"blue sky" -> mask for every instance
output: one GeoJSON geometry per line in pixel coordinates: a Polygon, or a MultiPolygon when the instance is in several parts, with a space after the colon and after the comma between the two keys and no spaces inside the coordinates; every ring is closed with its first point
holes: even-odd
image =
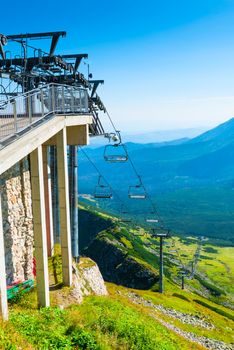
{"type": "Polygon", "coordinates": [[[125,131],[138,132],[152,130],[204,126],[211,127],[234,116],[234,0],[183,0],[107,1],[51,1],[47,2],[43,0],[38,3],[27,0],[23,2],[16,2],[12,8],[10,14],[1,19],[0,32],[7,34],[26,32],[66,30],[68,36],[60,41],[58,52],[89,52],[89,61],[94,78],[105,79],[105,85],[100,88],[99,92],[119,128],[125,131]]]}

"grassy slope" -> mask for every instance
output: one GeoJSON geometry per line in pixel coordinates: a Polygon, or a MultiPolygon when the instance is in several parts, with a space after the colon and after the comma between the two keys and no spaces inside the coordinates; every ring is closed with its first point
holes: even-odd
{"type": "MultiPolygon", "coordinates": [[[[0,348],[9,350],[20,349],[88,349],[127,349],[155,349],[155,343],[158,350],[189,349],[202,349],[202,347],[185,339],[166,328],[151,316],[155,311],[148,307],[133,304],[127,296],[130,290],[124,287],[108,284],[109,297],[87,297],[82,305],[74,305],[65,310],[61,310],[54,306],[57,302],[56,291],[51,292],[52,308],[37,310],[36,303],[36,292],[33,291],[10,307],[10,322],[6,323],[0,322],[0,348]]],[[[197,315],[215,326],[214,330],[209,330],[184,323],[156,310],[156,316],[165,321],[176,326],[182,330],[228,343],[234,342],[233,336],[234,322],[234,312],[188,290],[182,291],[176,283],[170,278],[170,274],[176,274],[177,269],[166,257],[166,263],[165,294],[161,295],[152,291],[133,291],[147,300],[151,300],[155,304],[193,315],[197,315]]],[[[231,283],[233,276],[233,267],[231,263],[234,247],[219,247],[206,242],[197,268],[201,273],[206,274],[213,283],[218,285],[228,292],[233,292],[233,287],[231,283]]],[[[158,265],[158,257],[154,255],[158,250],[158,242],[143,230],[136,227],[129,227],[120,224],[113,231],[112,236],[123,244],[130,254],[157,269],[158,265]],[[154,253],[147,250],[152,248],[154,253]]],[[[193,237],[186,239],[176,237],[175,246],[184,252],[181,257],[184,263],[188,263],[196,248],[196,241],[193,237]]],[[[61,272],[60,259],[55,258],[58,282],[61,282],[61,272]]],[[[202,290],[201,286],[196,279],[186,283],[196,284],[196,288],[202,290]]],[[[108,215],[100,213],[98,215],[101,220],[111,219],[108,215]]],[[[173,249],[168,241],[165,247],[166,254],[173,249]]],[[[51,274],[53,275],[53,265],[51,259],[49,265],[51,274]]]]}
{"type": "MultiPolygon", "coordinates": [[[[203,276],[210,280],[215,285],[223,289],[226,293],[234,295],[234,269],[233,265],[234,247],[223,247],[212,245],[209,241],[204,243],[201,253],[200,259],[197,266],[197,271],[203,276]]],[[[190,239],[181,239],[177,237],[175,240],[175,246],[171,248],[171,246],[165,247],[165,252],[169,252],[173,249],[177,249],[181,252],[181,261],[189,266],[192,257],[196,249],[197,243],[196,238],[190,239]]]]}
{"type": "MultiPolygon", "coordinates": [[[[234,268],[233,263],[234,247],[229,246],[229,242],[215,240],[213,241],[209,239],[204,241],[199,261],[197,265],[196,271],[198,275],[195,279],[186,281],[186,285],[211,297],[213,301],[222,302],[228,301],[233,303],[234,287],[234,268]],[[210,291],[201,284],[203,280],[211,283],[211,287],[215,286],[223,291],[223,294],[217,298],[206,293],[210,291]]],[[[157,269],[158,267],[158,254],[159,242],[153,238],[146,230],[135,226],[131,223],[125,224],[115,221],[116,228],[108,231],[108,235],[105,231],[101,234],[107,234],[109,238],[117,239],[123,244],[129,255],[142,260],[157,269]]],[[[191,271],[191,262],[197,247],[198,239],[194,236],[185,238],[183,237],[173,237],[173,239],[168,239],[164,249],[165,255],[165,271],[168,278],[172,279],[178,283],[181,283],[178,277],[179,265],[184,264],[191,271]],[[177,255],[176,249],[179,253],[177,255]]],[[[100,212],[98,214],[101,220],[110,219],[112,217],[100,212]]],[[[94,216],[97,213],[93,212],[94,216]]]]}
{"type": "MultiPolygon", "coordinates": [[[[178,350],[182,348],[186,350],[203,348],[196,344],[188,341],[166,328],[151,316],[153,312],[151,308],[133,304],[128,298],[129,289],[108,283],[109,296],[105,297],[90,296],[86,298],[82,305],[73,305],[64,311],[54,307],[37,310],[36,305],[36,292],[33,291],[10,307],[10,320],[7,324],[0,323],[0,349],[73,349],[77,348],[82,349],[140,349],[178,350]]],[[[230,343],[233,339],[232,329],[234,329],[234,322],[201,305],[197,304],[194,299],[204,300],[204,299],[186,291],[181,292],[175,285],[167,283],[167,292],[163,295],[149,291],[140,291],[130,290],[148,300],[154,303],[183,312],[199,316],[215,325],[215,330],[207,330],[202,328],[184,324],[158,311],[156,313],[157,317],[186,331],[192,332],[199,336],[204,336],[230,343]],[[181,299],[182,296],[188,300],[181,299]]],[[[213,305],[209,301],[208,305],[213,305]]]]}

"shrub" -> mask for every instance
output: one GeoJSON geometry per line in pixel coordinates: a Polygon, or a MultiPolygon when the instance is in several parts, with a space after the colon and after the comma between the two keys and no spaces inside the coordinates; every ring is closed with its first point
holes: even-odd
{"type": "Polygon", "coordinates": [[[213,311],[225,317],[234,321],[234,316],[230,314],[225,311],[214,306],[212,306],[203,301],[195,299],[194,300],[195,302],[203,306],[208,308],[213,311]]]}
{"type": "Polygon", "coordinates": [[[71,345],[74,346],[78,346],[79,349],[96,350],[100,349],[99,348],[95,339],[94,335],[90,332],[84,330],[80,327],[76,326],[78,327],[70,327],[68,330],[66,334],[70,336],[71,340],[71,345]]]}
{"type": "Polygon", "coordinates": [[[120,242],[121,240],[121,244],[122,242],[125,246],[127,248],[130,250],[133,249],[132,243],[127,239],[125,237],[121,237],[120,242]]]}
{"type": "Polygon", "coordinates": [[[186,301],[190,302],[190,300],[186,297],[183,295],[177,293],[173,293],[172,295],[186,301]]]}
{"type": "Polygon", "coordinates": [[[201,284],[202,285],[209,290],[211,294],[218,297],[222,295],[226,295],[225,291],[218,287],[203,279],[197,275],[196,274],[196,278],[201,284]]]}

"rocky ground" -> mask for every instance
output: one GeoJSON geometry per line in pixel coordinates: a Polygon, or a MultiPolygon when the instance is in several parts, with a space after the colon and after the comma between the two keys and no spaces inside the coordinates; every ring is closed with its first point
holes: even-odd
{"type": "Polygon", "coordinates": [[[108,295],[108,293],[102,276],[98,267],[96,263],[89,258],[81,258],[79,264],[73,263],[73,283],[72,287],[68,289],[62,288],[59,283],[56,287],[53,274],[50,274],[50,281],[52,281],[51,288],[51,292],[53,295],[53,299],[56,305],[58,305],[62,309],[67,307],[72,304],[79,304],[84,300],[84,296],[91,295],[108,295]]]}
{"type": "Polygon", "coordinates": [[[188,340],[197,343],[210,350],[234,350],[234,345],[228,345],[224,342],[202,336],[198,336],[194,333],[185,331],[174,325],[170,323],[163,320],[158,314],[154,312],[156,310],[165,315],[178,320],[183,323],[192,325],[196,327],[201,327],[207,329],[215,329],[214,325],[198,315],[193,315],[179,312],[173,309],[164,307],[163,305],[157,305],[148,300],[146,300],[135,293],[131,292],[124,295],[134,303],[140,305],[151,308],[153,312],[149,314],[167,328],[173,331],[188,340]]]}

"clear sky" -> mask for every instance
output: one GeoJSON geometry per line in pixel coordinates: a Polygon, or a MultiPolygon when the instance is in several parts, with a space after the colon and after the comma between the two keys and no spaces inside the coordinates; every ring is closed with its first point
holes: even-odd
{"type": "Polygon", "coordinates": [[[214,126],[234,116],[234,0],[147,0],[143,1],[121,0],[116,1],[98,0],[45,1],[35,2],[27,0],[12,3],[9,11],[5,10],[1,16],[0,31],[5,34],[44,31],[67,30],[67,38],[61,40],[57,52],[66,51],[67,53],[82,52],[89,52],[89,62],[94,78],[105,80],[105,85],[99,88],[99,93],[120,130],[136,132],[151,130],[195,127],[202,126],[214,126]]]}

